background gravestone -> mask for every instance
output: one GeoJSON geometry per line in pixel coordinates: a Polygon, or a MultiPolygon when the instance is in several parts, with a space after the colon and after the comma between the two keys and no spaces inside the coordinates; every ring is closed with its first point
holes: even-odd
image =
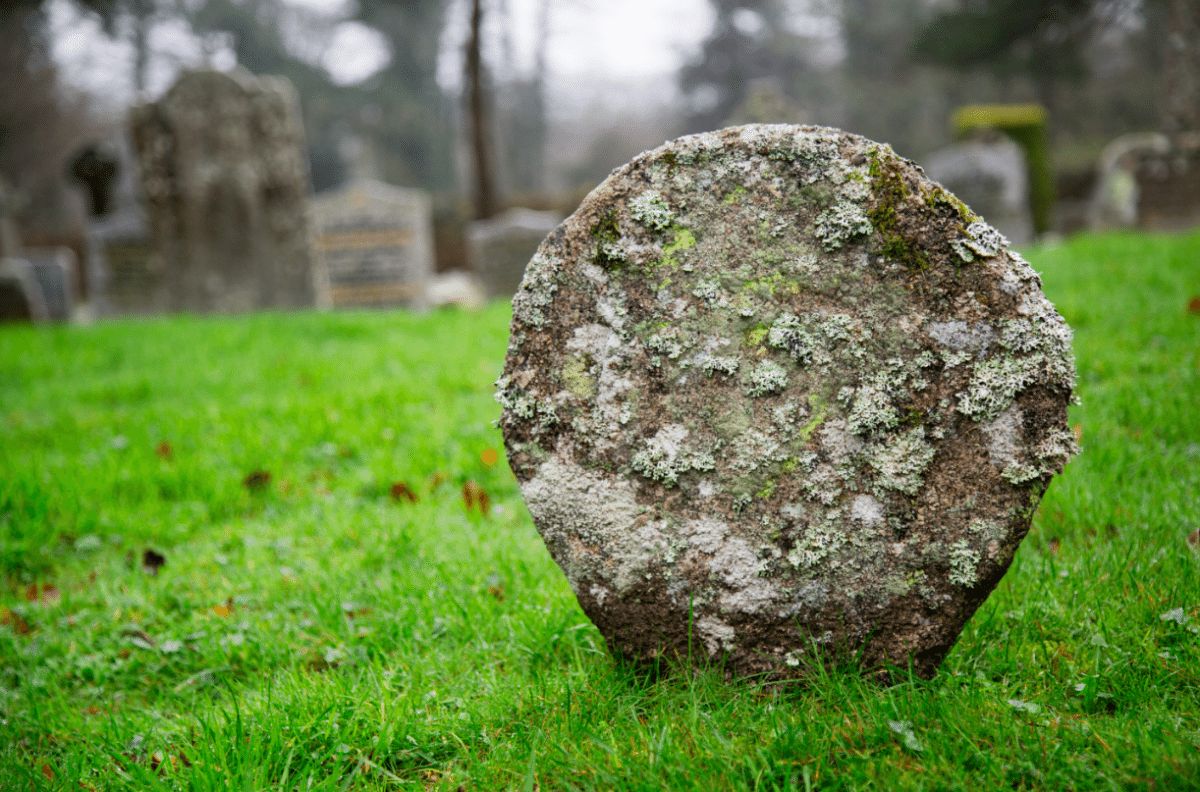
{"type": "Polygon", "coordinates": [[[331,304],[335,307],[378,307],[417,304],[434,269],[431,202],[427,194],[417,190],[399,188],[373,180],[359,179],[344,188],[316,196],[312,202],[314,221],[318,231],[318,243],[326,269],[331,304]]]}
{"type": "Polygon", "coordinates": [[[29,262],[34,277],[38,283],[43,297],[47,317],[50,321],[65,322],[72,318],[78,293],[76,280],[77,260],[73,250],[66,247],[24,248],[23,258],[29,262]]]}
{"type": "Polygon", "coordinates": [[[131,111],[132,132],[153,234],[163,265],[172,310],[239,312],[263,308],[297,308],[316,304],[313,251],[308,210],[308,175],[302,128],[294,90],[283,78],[255,78],[240,70],[235,72],[199,71],[184,73],[160,100],[131,111]]]}
{"type": "Polygon", "coordinates": [[[487,220],[471,222],[467,229],[467,254],[471,267],[481,282],[489,298],[508,297],[514,294],[520,284],[526,265],[542,240],[560,223],[562,217],[556,213],[519,208],[513,208],[487,220]]]}
{"type": "Polygon", "coordinates": [[[1006,137],[996,135],[988,139],[976,139],[952,145],[929,154],[923,163],[926,174],[965,203],[970,209],[1003,234],[1014,246],[1030,245],[1034,236],[1032,215],[1030,209],[1026,158],[1020,146],[1006,137]]]}
{"type": "Polygon", "coordinates": [[[1097,185],[1090,212],[1090,225],[1095,229],[1118,227],[1134,227],[1155,231],[1178,231],[1200,226],[1200,136],[1179,135],[1174,143],[1165,135],[1157,133],[1136,133],[1115,138],[1102,152],[1098,165],[1097,185]]]}
{"type": "Polygon", "coordinates": [[[1039,276],[977,215],[885,146],[828,128],[752,125],[677,139],[614,171],[538,249],[513,300],[512,337],[497,396],[508,457],[536,526],[586,612],[614,650],[644,662],[704,655],[741,674],[800,675],[816,663],[858,657],[869,670],[893,663],[930,677],[1010,563],[1050,479],[1077,449],[1066,421],[1074,374],[1069,328],[1041,293],[1039,276]]]}
{"type": "Polygon", "coordinates": [[[29,262],[22,259],[12,258],[0,258],[0,323],[24,323],[46,321],[48,315],[39,283],[29,262]]]}

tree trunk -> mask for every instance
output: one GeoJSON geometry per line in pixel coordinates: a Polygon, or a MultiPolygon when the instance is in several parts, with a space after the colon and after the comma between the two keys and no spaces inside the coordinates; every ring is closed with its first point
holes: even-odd
{"type": "Polygon", "coordinates": [[[475,163],[475,198],[477,219],[486,219],[496,214],[499,208],[494,179],[491,145],[489,138],[488,110],[483,82],[481,47],[482,8],[480,0],[473,0],[470,37],[467,45],[466,65],[469,99],[469,113],[472,145],[475,163]]]}

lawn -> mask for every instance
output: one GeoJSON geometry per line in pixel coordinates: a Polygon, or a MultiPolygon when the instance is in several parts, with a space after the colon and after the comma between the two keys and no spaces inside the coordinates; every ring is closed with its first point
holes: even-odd
{"type": "Polygon", "coordinates": [[[612,658],[542,546],[504,462],[492,390],[507,344],[508,307],[498,303],[479,313],[319,313],[107,322],[88,327],[0,329],[0,789],[186,789],[190,790],[501,789],[1200,789],[1200,545],[1200,314],[1187,308],[1200,289],[1200,233],[1183,236],[1108,235],[1027,251],[1050,297],[1075,329],[1081,405],[1071,409],[1085,450],[1053,484],[1009,573],[970,624],[934,679],[879,687],[847,668],[831,669],[805,687],[726,680],[719,670],[645,678],[612,658]]]}

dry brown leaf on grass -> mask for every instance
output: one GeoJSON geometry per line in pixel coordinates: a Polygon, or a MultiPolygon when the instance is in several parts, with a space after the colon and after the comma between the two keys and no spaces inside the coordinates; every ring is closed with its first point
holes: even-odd
{"type": "Polygon", "coordinates": [[[477,507],[483,516],[487,516],[490,511],[490,498],[480,485],[473,480],[468,480],[463,484],[462,491],[462,496],[465,507],[468,512],[477,507]]]}
{"type": "Polygon", "coordinates": [[[392,499],[398,501],[403,498],[412,503],[416,503],[418,499],[415,493],[409,487],[404,481],[398,481],[391,486],[390,493],[392,499]]]}

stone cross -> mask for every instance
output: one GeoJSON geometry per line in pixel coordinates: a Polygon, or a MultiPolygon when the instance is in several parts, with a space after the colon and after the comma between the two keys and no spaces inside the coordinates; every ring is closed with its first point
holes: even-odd
{"type": "Polygon", "coordinates": [[[641,662],[696,660],[719,663],[730,673],[803,677],[821,664],[858,658],[868,672],[885,674],[889,664],[931,677],[969,619],[1007,570],[1048,482],[1078,449],[1066,420],[1075,374],[1068,327],[1041,292],[1039,276],[996,230],[885,145],[821,127],[751,125],[676,139],[616,170],[538,249],[513,300],[512,336],[497,396],[508,457],[538,531],[612,650],[641,662]]]}

